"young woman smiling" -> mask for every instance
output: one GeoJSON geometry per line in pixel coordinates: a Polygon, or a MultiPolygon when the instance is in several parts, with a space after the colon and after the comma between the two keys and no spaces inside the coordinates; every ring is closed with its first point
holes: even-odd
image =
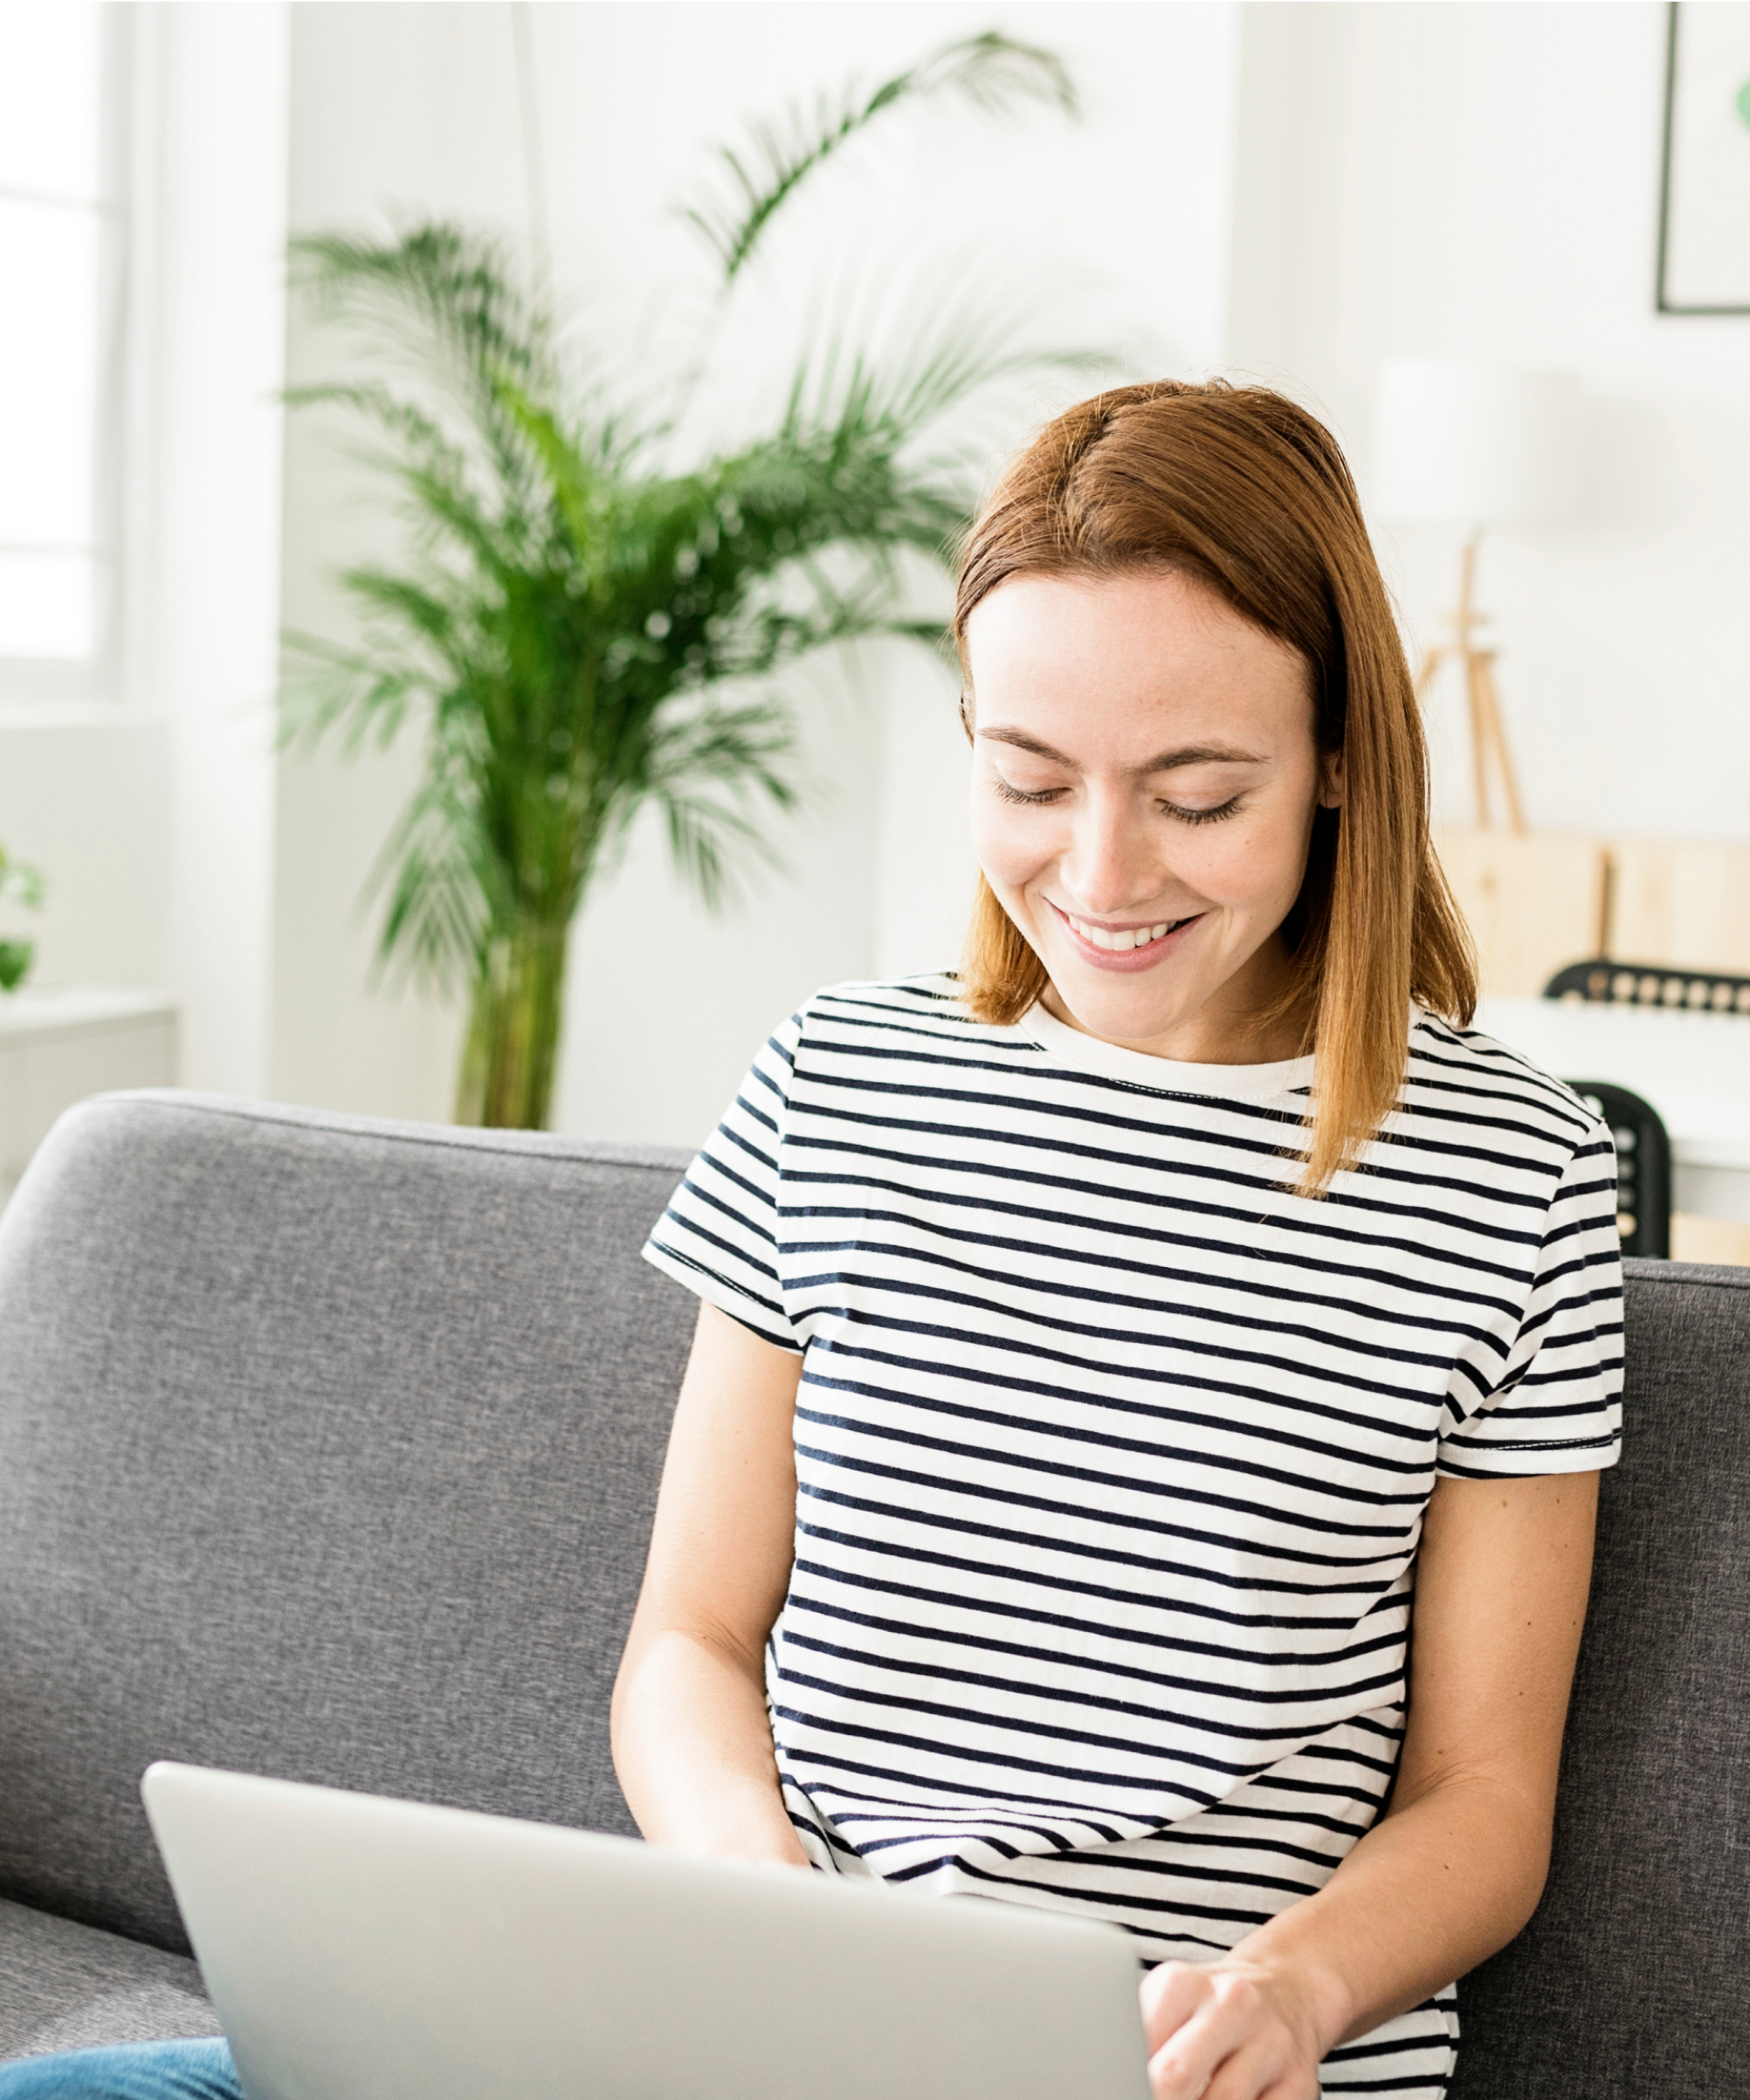
{"type": "Polygon", "coordinates": [[[1596,1484],[1619,1440],[1620,1263],[1609,1137],[1568,1091],[1467,1028],[1475,993],[1468,946],[1428,843],[1424,746],[1402,652],[1345,463],[1321,425],[1271,391],[1161,383],[1102,395],[1052,423],[1009,471],[970,535],[957,602],[980,890],[959,975],[835,988],[778,1029],[651,1238],[649,1257],[706,1301],[674,1426],[645,1584],[616,1692],[616,1759],[639,1824],[654,1841],[1070,1911],[1135,1935],[1156,2100],[1309,2100],[1319,2091],[1442,2095],[1458,2042],[1454,1980],[1524,1925],[1546,1875],[1561,1732],[1588,1587],[1596,1484]]]}
{"type": "MultiPolygon", "coordinates": [[[[1135,1936],[1156,2100],[1311,2100],[1319,2091],[1442,2095],[1458,2039],[1453,1980],[1521,1928],[1542,1885],[1564,1710],[1587,1593],[1596,1481],[1618,1441],[1620,1270],[1609,1137],[1567,1090],[1475,1034],[1468,948],[1428,846],[1423,747],[1404,660],[1345,465],[1319,424],[1270,391],[1158,385],[1103,395],[1053,423],[1012,468],[970,536],[958,597],[980,892],[960,974],[825,991],[776,1031],[651,1239],[649,1257],[705,1300],[672,1436],[644,1586],[615,1694],[615,1752],[627,1797],[652,1841],[1064,1910],[1117,1923],[1135,1936]]],[[[0,2069],[0,2100],[239,2100],[225,2045],[203,2041],[43,2058],[0,2069]]]]}

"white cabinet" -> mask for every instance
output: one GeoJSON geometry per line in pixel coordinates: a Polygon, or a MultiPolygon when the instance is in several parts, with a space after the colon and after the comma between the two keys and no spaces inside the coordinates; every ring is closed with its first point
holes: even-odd
{"type": "Polygon", "coordinates": [[[177,1074],[177,1011],[172,998],[160,992],[83,988],[27,988],[0,998],[0,1202],[9,1195],[35,1149],[61,1112],[90,1094],[116,1089],[175,1084],[177,1074]]]}

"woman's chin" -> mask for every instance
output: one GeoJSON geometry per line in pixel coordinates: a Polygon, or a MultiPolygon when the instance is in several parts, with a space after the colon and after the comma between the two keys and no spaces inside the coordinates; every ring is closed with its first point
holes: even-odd
{"type": "Polygon", "coordinates": [[[1085,1032],[1114,1043],[1144,1049],[1182,1030],[1200,1002],[1188,1000],[1152,973],[1120,973],[1099,969],[1071,960],[1051,973],[1051,982],[1064,1018],[1085,1032]]]}

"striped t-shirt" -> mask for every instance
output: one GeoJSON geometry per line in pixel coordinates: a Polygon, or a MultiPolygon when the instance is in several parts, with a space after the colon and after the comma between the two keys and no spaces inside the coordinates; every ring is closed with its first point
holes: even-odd
{"type": "MultiPolygon", "coordinates": [[[[798,1496],[793,1573],[768,1656],[778,1772],[802,1842],[817,1866],[1087,1913],[1126,1927],[1145,1960],[1213,1959],[1327,1877],[1381,1809],[1402,1734],[1412,1571],[1424,1506],[1437,1477],[1518,1477],[1602,1468],[1617,1455],[1623,1324],[1611,1140],[1572,1093],[1498,1043],[1416,1012],[1401,1105],[1383,1133],[1319,1201],[1287,1191],[1313,1063],[1207,1067],[1158,1059],[1084,1036],[1037,1009],[1010,1028],[971,1020],[947,976],[830,988],[775,1033],[650,1239],[652,1263],[804,1363],[795,1424],[798,1496]]],[[[1457,2028],[1451,1990],[1326,2060],[1325,2090],[1437,2096],[1450,2074],[1457,2028]]]]}

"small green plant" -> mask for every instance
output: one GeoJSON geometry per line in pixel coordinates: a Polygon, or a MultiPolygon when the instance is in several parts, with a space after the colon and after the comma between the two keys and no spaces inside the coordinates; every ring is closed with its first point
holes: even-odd
{"type": "MultiPolygon", "coordinates": [[[[3,847],[0,847],[0,902],[10,901],[32,910],[41,909],[47,888],[39,870],[15,860],[3,847]]],[[[0,992],[12,992],[23,982],[35,958],[36,944],[32,940],[19,938],[0,938],[0,992]]]]}
{"type": "MultiPolygon", "coordinates": [[[[659,810],[674,859],[708,903],[720,899],[741,861],[769,855],[770,817],[795,805],[791,721],[769,681],[810,651],[880,632],[940,637],[899,615],[905,556],[940,562],[969,517],[976,467],[942,433],[950,413],[991,382],[1065,361],[1024,348],[1013,316],[946,303],[917,330],[901,368],[881,371],[851,352],[803,361],[775,428],[755,442],[699,458],[676,455],[683,398],[648,403],[604,399],[556,352],[554,316],[503,244],[451,224],[425,224],[386,244],[329,234],[294,244],[301,281],[330,316],[360,326],[391,360],[390,377],[305,389],[293,400],[339,405],[375,428],[370,460],[394,479],[413,538],[403,566],[355,566],[341,576],[362,637],[351,646],[290,636],[304,670],[285,689],[286,734],[389,741],[413,713],[424,727],[424,775],[378,864],[382,959],[470,999],[455,1114],[460,1122],[544,1127],[551,1105],[569,930],[582,900],[644,807],[659,810]]],[[[956,44],[877,88],[757,129],[748,148],[720,154],[712,194],[686,215],[711,247],[726,299],[782,205],[853,136],[900,103],[951,93],[996,111],[1029,98],[1073,109],[1069,78],[1052,55],[992,34],[956,44]]],[[[709,326],[691,377],[708,361],[709,326]]]]}

